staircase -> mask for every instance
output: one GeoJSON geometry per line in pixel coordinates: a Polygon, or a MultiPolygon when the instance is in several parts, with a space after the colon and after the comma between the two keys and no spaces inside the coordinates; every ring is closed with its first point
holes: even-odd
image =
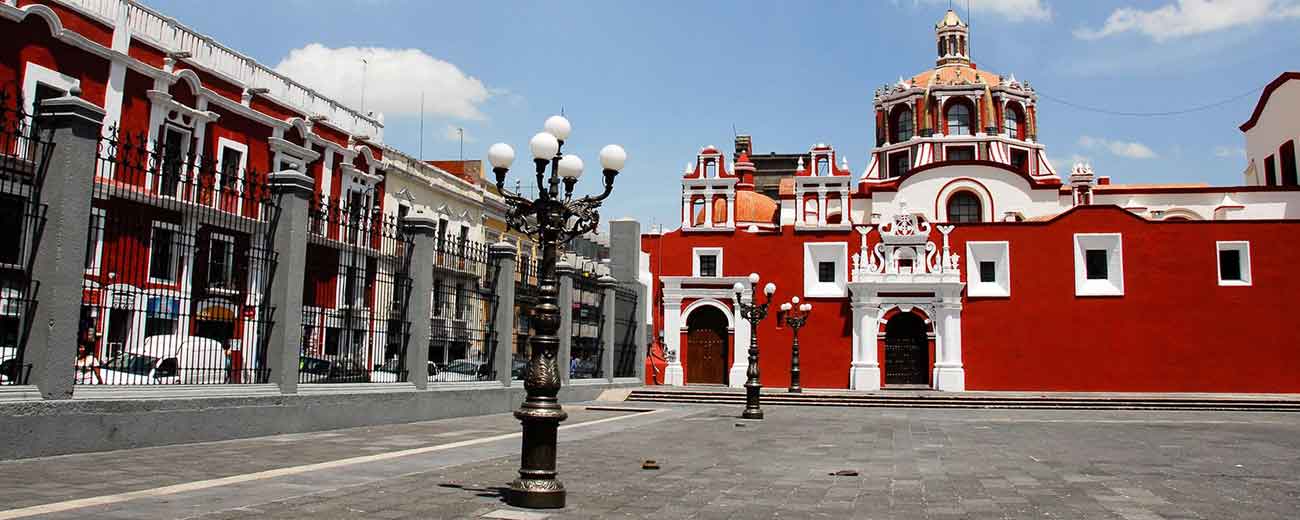
{"type": "MultiPolygon", "coordinates": [[[[1061,393],[983,392],[951,393],[928,390],[906,390],[866,392],[824,390],[807,390],[798,394],[785,393],[784,389],[770,389],[762,392],[762,405],[793,406],[1004,409],[1155,410],[1293,412],[1300,412],[1300,394],[1217,394],[1123,393],[1061,393]]],[[[644,387],[630,392],[626,401],[744,406],[744,389],[679,387],[644,387]]]]}

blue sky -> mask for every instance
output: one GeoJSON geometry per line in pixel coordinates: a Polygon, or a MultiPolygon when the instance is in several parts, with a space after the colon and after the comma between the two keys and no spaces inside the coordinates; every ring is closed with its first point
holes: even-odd
{"type": "MultiPolygon", "coordinates": [[[[545,118],[563,108],[575,126],[567,150],[586,158],[588,169],[578,189],[598,190],[597,149],[610,142],[624,144],[631,158],[602,214],[670,224],[677,220],[680,171],[708,143],[730,150],[733,128],[753,135],[756,152],[797,153],[817,142],[832,143],[860,174],[873,141],[872,94],[876,87],[933,67],[933,25],[947,8],[945,0],[845,1],[661,1],[431,2],[419,0],[147,0],[149,4],[231,47],[355,105],[360,103],[360,56],[368,56],[366,107],[385,111],[386,142],[409,153],[431,159],[458,158],[457,126],[466,129],[465,157],[482,158],[491,142],[506,141],[525,157],[527,141],[545,118]],[[426,97],[423,140],[419,130],[420,93],[426,97]]],[[[1067,171],[1072,159],[1085,158],[1116,183],[1200,182],[1241,184],[1243,137],[1236,127],[1248,117],[1261,87],[1284,70],[1300,70],[1299,0],[1121,0],[1117,1],[975,0],[971,17],[972,56],[981,68],[1027,80],[1040,92],[1040,137],[1059,172],[1067,171]],[[1074,108],[1058,101],[1122,112],[1173,112],[1247,94],[1214,108],[1172,117],[1122,117],[1074,108]]],[[[964,18],[966,1],[956,1],[964,18]]]]}

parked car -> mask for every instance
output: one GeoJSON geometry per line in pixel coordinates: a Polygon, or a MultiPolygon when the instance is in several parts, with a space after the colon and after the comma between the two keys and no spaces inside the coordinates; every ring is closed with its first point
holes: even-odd
{"type": "MultiPolygon", "coordinates": [[[[393,359],[375,367],[371,375],[371,382],[383,383],[407,381],[409,376],[403,373],[405,368],[401,367],[398,360],[393,359]]],[[[428,381],[434,381],[439,369],[436,363],[428,360],[428,381]]]]}
{"type": "Polygon", "coordinates": [[[306,356],[300,356],[299,369],[299,383],[311,383],[320,382],[329,377],[331,369],[333,364],[330,360],[306,356]]]}
{"type": "Polygon", "coordinates": [[[526,372],[527,363],[526,359],[516,358],[512,360],[512,364],[511,373],[512,379],[521,380],[523,379],[526,372]]]}
{"type": "Polygon", "coordinates": [[[598,377],[599,368],[595,361],[584,359],[579,359],[572,362],[570,369],[570,378],[579,379],[588,379],[598,377]]]}
{"type": "Polygon", "coordinates": [[[223,383],[227,381],[226,354],[219,341],[207,338],[170,335],[149,336],[136,347],[127,349],[103,363],[101,370],[104,384],[202,384],[223,383]]]}
{"type": "Polygon", "coordinates": [[[361,361],[347,358],[337,359],[328,359],[305,356],[300,356],[299,375],[299,383],[348,383],[371,382],[371,373],[361,361]]]}
{"type": "Polygon", "coordinates": [[[458,359],[450,362],[444,367],[440,369],[437,375],[431,378],[431,381],[447,382],[470,381],[477,381],[485,378],[489,370],[487,364],[483,362],[465,359],[458,359]]]}

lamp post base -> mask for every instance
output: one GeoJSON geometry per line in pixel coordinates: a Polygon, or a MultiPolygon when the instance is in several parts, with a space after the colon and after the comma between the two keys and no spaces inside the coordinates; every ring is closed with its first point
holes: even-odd
{"type": "Polygon", "coordinates": [[[743,419],[756,420],[761,420],[765,417],[761,410],[752,409],[748,409],[748,408],[743,411],[742,416],[743,419]]]}
{"type": "Polygon", "coordinates": [[[799,386],[792,386],[788,388],[788,393],[802,393],[802,388],[799,386]]]}
{"type": "Polygon", "coordinates": [[[510,506],[532,509],[553,509],[565,507],[567,494],[562,483],[555,479],[517,479],[511,483],[506,493],[506,501],[510,506]]]}

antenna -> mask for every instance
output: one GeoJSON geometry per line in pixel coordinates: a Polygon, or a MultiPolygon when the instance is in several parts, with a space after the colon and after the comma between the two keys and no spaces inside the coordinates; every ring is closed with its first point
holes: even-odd
{"type": "Polygon", "coordinates": [[[363,65],[362,79],[361,92],[361,111],[363,115],[367,115],[365,108],[365,102],[366,98],[365,93],[366,89],[367,69],[368,63],[367,59],[363,57],[361,61],[363,65]]]}
{"type": "Polygon", "coordinates": [[[462,127],[458,127],[457,129],[459,137],[459,151],[460,159],[463,163],[464,159],[463,149],[464,139],[464,131],[462,127]]]}

